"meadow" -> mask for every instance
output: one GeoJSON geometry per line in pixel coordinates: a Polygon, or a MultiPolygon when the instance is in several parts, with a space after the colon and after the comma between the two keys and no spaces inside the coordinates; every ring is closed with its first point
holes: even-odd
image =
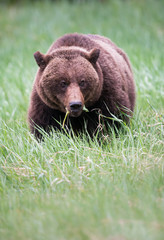
{"type": "Polygon", "coordinates": [[[52,240],[70,240],[162,240],[164,235],[164,13],[164,2],[160,0],[116,0],[98,1],[29,1],[10,4],[0,2],[0,240],[7,240],[52,240]],[[38,143],[30,133],[27,122],[27,112],[30,94],[37,67],[32,54],[38,50],[45,53],[54,40],[66,33],[72,32],[99,34],[108,37],[127,53],[131,61],[135,79],[137,96],[135,112],[129,126],[124,126],[116,136],[112,128],[100,143],[96,137],[92,141],[84,134],[80,137],[73,138],[68,135],[57,132],[51,137],[46,137],[44,142],[38,143]]]}

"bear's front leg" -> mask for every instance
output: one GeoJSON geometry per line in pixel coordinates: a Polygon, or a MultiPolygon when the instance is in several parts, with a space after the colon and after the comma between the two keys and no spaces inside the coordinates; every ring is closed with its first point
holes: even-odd
{"type": "Polygon", "coordinates": [[[44,104],[37,93],[35,89],[34,88],[31,96],[31,100],[28,113],[28,119],[31,132],[34,134],[37,139],[41,139],[42,137],[41,129],[42,129],[46,132],[49,132],[50,127],[52,123],[52,113],[53,109],[51,109],[46,105],[44,104]]]}

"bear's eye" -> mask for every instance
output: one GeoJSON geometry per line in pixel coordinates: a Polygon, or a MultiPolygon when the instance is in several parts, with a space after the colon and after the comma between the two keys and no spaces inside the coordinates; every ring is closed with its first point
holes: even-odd
{"type": "Polygon", "coordinates": [[[63,89],[67,87],[68,83],[67,82],[63,80],[64,81],[61,81],[60,85],[63,89]]]}
{"type": "Polygon", "coordinates": [[[84,87],[85,83],[85,81],[86,80],[82,79],[79,84],[80,87],[84,87]]]}

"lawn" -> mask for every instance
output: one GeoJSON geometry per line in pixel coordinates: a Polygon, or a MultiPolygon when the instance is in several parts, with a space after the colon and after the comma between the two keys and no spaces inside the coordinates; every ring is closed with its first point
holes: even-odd
{"type": "Polygon", "coordinates": [[[0,240],[6,240],[55,240],[70,240],[162,240],[164,235],[164,78],[164,2],[160,0],[116,0],[98,1],[34,1],[34,4],[30,1],[14,4],[0,3],[0,128],[0,240]],[[38,143],[30,133],[27,122],[27,112],[30,94],[37,67],[32,54],[38,50],[45,53],[53,41],[64,34],[69,32],[90,33],[103,35],[109,38],[126,51],[131,61],[136,83],[137,98],[134,116],[129,126],[124,126],[116,136],[112,128],[101,143],[95,138],[91,141],[85,134],[80,138],[72,138],[61,133],[54,133],[53,137],[46,137],[44,142],[38,143]]]}

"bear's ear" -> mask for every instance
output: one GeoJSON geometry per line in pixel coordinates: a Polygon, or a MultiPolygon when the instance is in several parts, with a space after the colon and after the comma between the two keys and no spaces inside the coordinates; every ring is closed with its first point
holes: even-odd
{"type": "Polygon", "coordinates": [[[38,51],[34,53],[34,57],[39,67],[43,70],[47,65],[50,59],[50,56],[46,55],[43,54],[38,51]]]}
{"type": "Polygon", "coordinates": [[[89,54],[88,60],[92,63],[95,64],[98,58],[100,53],[100,49],[95,48],[91,50],[89,54]]]}

